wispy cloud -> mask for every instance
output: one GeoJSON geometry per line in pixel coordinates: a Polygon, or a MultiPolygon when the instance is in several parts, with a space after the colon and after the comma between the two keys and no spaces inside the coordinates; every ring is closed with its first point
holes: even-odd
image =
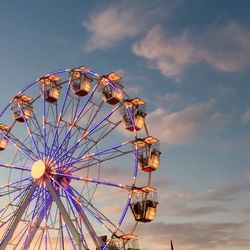
{"type": "Polygon", "coordinates": [[[230,204],[234,203],[238,198],[240,196],[250,190],[249,179],[249,172],[246,172],[241,181],[237,182],[233,182],[221,181],[212,189],[208,189],[207,191],[199,192],[192,192],[192,193],[178,189],[168,188],[163,193],[159,193],[159,204],[158,214],[159,218],[166,216],[166,210],[168,215],[175,216],[185,218],[198,217],[202,218],[206,215],[213,215],[223,213],[230,213],[232,212],[230,204]]]}
{"type": "Polygon", "coordinates": [[[244,113],[243,114],[241,118],[242,122],[242,123],[247,124],[245,123],[250,123],[250,110],[249,110],[244,113]]]}
{"type": "Polygon", "coordinates": [[[83,25],[87,30],[90,34],[90,36],[84,48],[88,51],[99,49],[109,48],[116,43],[127,38],[130,38],[135,36],[143,30],[145,29],[146,25],[151,18],[153,11],[147,3],[143,5],[135,2],[127,1],[129,2],[123,2],[116,4],[102,10],[95,10],[87,21],[83,22],[83,25]],[[137,14],[139,13],[143,13],[143,15],[137,14]]]}
{"type": "Polygon", "coordinates": [[[176,77],[180,75],[190,63],[194,63],[195,58],[193,56],[193,47],[189,42],[184,34],[180,37],[169,37],[164,35],[164,30],[159,26],[153,27],[141,41],[133,44],[132,48],[135,55],[143,57],[150,61],[152,67],[158,68],[162,74],[168,77],[176,77]]]}
{"type": "Polygon", "coordinates": [[[212,114],[209,119],[208,124],[209,129],[214,130],[219,129],[217,128],[222,128],[230,122],[231,118],[231,116],[229,115],[225,115],[219,112],[215,112],[217,113],[212,114]]]}
{"type": "Polygon", "coordinates": [[[187,206],[182,204],[180,205],[176,205],[173,207],[173,211],[175,215],[185,217],[195,217],[203,215],[219,213],[220,212],[227,212],[228,210],[222,206],[220,205],[214,205],[192,206],[187,206]]]}
{"type": "Polygon", "coordinates": [[[148,118],[151,125],[151,133],[154,135],[161,135],[161,142],[163,142],[172,145],[184,144],[192,142],[196,138],[199,133],[201,128],[204,123],[213,113],[215,102],[212,100],[206,103],[197,103],[187,107],[182,110],[175,112],[170,112],[161,108],[156,109],[156,110],[149,114],[148,118]]]}
{"type": "Polygon", "coordinates": [[[247,182],[240,182],[238,183],[225,183],[221,185],[217,188],[208,190],[206,193],[198,195],[196,198],[197,201],[206,201],[206,202],[210,201],[214,201],[221,202],[230,201],[234,200],[236,195],[237,195],[241,192],[248,191],[250,190],[250,184],[247,182]]]}
{"type": "Polygon", "coordinates": [[[178,249],[185,250],[190,249],[188,250],[215,249],[230,246],[230,247],[249,246],[250,241],[248,235],[250,225],[249,221],[235,223],[227,222],[216,223],[212,222],[177,223],[175,224],[168,223],[156,222],[140,228],[140,239],[147,243],[148,249],[163,249],[161,250],[169,249],[169,243],[170,239],[174,240],[175,246],[178,249]]]}
{"type": "Polygon", "coordinates": [[[159,69],[163,75],[179,80],[183,72],[191,65],[204,61],[221,71],[228,72],[237,72],[250,66],[250,32],[248,27],[244,27],[236,22],[232,21],[225,24],[219,24],[213,25],[197,35],[189,31],[185,31],[179,36],[174,36],[169,34],[160,26],[154,26],[146,35],[142,40],[133,44],[132,49],[136,56],[140,56],[146,59],[150,62],[149,66],[159,69]]]}

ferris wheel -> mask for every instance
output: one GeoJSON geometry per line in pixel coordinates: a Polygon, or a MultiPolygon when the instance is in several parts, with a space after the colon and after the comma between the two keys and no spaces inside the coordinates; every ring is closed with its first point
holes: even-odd
{"type": "Polygon", "coordinates": [[[156,188],[152,187],[151,180],[152,172],[158,168],[160,161],[160,155],[159,140],[149,134],[145,121],[146,113],[145,102],[139,98],[130,98],[124,89],[121,76],[117,72],[112,72],[106,75],[100,75],[84,66],[78,68],[58,70],[45,75],[30,83],[12,98],[0,114],[0,250],[9,249],[78,249],[85,250],[106,249],[139,249],[137,244],[136,229],[137,224],[141,222],[150,222],[155,218],[157,205],[156,188]]]}

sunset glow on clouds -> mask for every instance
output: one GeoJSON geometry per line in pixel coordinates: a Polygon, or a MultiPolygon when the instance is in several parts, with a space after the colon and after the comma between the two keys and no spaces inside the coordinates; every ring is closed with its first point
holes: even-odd
{"type": "MultiPolygon", "coordinates": [[[[158,189],[159,206],[156,221],[138,226],[140,250],[168,250],[172,239],[177,250],[248,250],[250,246],[249,193],[250,153],[250,84],[250,22],[249,18],[250,6],[249,1],[195,1],[191,0],[181,1],[131,1],[82,1],[78,0],[73,4],[66,1],[50,1],[46,0],[39,3],[22,3],[16,1],[0,3],[2,38],[0,42],[1,95],[2,107],[29,81],[58,68],[67,68],[85,65],[102,74],[118,70],[124,77],[125,91],[132,97],[138,96],[147,101],[148,114],[146,120],[150,134],[160,139],[162,155],[160,168],[152,174],[153,183],[158,189]]],[[[126,181],[126,170],[122,166],[107,166],[104,178],[119,179],[122,183],[126,181]]],[[[103,196],[100,200],[106,213],[114,213],[118,210],[116,206],[109,207],[103,196]]],[[[122,126],[119,131],[124,131],[122,126]]]]}
{"type": "Polygon", "coordinates": [[[140,42],[136,42],[132,47],[134,53],[147,59],[152,63],[152,67],[159,69],[162,74],[168,77],[179,77],[190,65],[199,63],[204,61],[221,71],[232,72],[236,72],[250,67],[250,49],[249,44],[250,34],[249,30],[238,23],[233,21],[222,25],[218,23],[204,31],[200,34],[196,36],[192,35],[192,30],[188,31],[184,31],[182,35],[178,37],[164,34],[167,33],[165,29],[160,26],[153,27],[140,42]],[[213,40],[216,36],[217,40],[213,40]]]}

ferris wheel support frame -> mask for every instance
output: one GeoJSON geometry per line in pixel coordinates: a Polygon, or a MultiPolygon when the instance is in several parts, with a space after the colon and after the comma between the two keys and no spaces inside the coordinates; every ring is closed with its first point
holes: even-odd
{"type": "MultiPolygon", "coordinates": [[[[79,213],[79,214],[84,222],[84,224],[88,232],[94,243],[95,244],[96,248],[101,248],[103,244],[100,239],[97,235],[95,231],[82,208],[81,208],[71,196],[69,196],[69,198],[72,202],[74,206],[79,213]]],[[[72,195],[73,195],[72,190],[68,188],[67,191],[72,195]]]]}
{"type": "MultiPolygon", "coordinates": [[[[40,223],[41,225],[43,218],[44,220],[44,212],[42,207],[41,210],[38,216],[31,229],[28,233],[28,235],[25,243],[25,247],[28,248],[30,245],[37,231],[40,226],[40,223]]],[[[47,210],[49,210],[52,204],[53,200],[52,196],[50,194],[50,196],[47,200],[47,210]]]]}
{"type": "MultiPolygon", "coordinates": [[[[10,245],[16,249],[21,242],[21,250],[25,250],[32,247],[40,249],[43,241],[45,250],[52,248],[51,239],[56,241],[56,249],[64,249],[70,243],[73,250],[90,250],[89,246],[104,250],[108,250],[110,244],[120,246],[115,240],[122,239],[124,248],[130,238],[124,240],[123,236],[128,235],[121,227],[129,207],[133,210],[131,203],[135,194],[135,189],[141,190],[144,188],[136,187],[137,172],[139,167],[139,153],[148,160],[145,151],[141,150],[142,142],[147,146],[151,141],[144,137],[138,138],[136,133],[143,128],[135,125],[135,109],[142,110],[135,105],[144,105],[144,101],[138,98],[131,99],[118,83],[117,79],[108,76],[111,74],[102,76],[84,67],[59,70],[50,73],[30,83],[19,92],[0,113],[0,118],[9,107],[13,114],[14,122],[6,130],[7,125],[1,123],[0,138],[9,142],[16,148],[16,154],[10,164],[4,162],[0,163],[0,167],[19,170],[21,181],[15,180],[9,169],[9,181],[13,184],[4,195],[9,195],[10,202],[2,208],[3,213],[0,228],[6,223],[3,235],[0,240],[0,250],[4,250],[10,245]],[[123,208],[121,216],[117,223],[107,217],[99,208],[99,204],[92,201],[98,184],[122,189],[128,191],[127,201],[123,208]],[[131,154],[135,160],[134,165],[132,184],[120,183],[111,179],[104,180],[99,177],[101,164],[121,156],[127,156],[131,154]],[[133,139],[129,138],[115,145],[100,143],[108,135],[120,125],[123,120],[126,125],[126,119],[129,119],[129,125],[124,127],[131,132],[133,139]],[[75,71],[80,77],[82,85],[82,75],[91,88],[91,84],[94,80],[95,85],[91,91],[87,92],[88,97],[80,102],[80,97],[85,95],[75,93],[75,71]],[[28,136],[19,138],[15,127],[18,121],[26,126],[28,136]],[[113,90],[124,96],[119,99],[110,101],[103,91],[108,86],[114,99],[113,90]],[[30,97],[30,88],[37,83],[41,93],[34,97],[30,97]],[[78,181],[86,182],[81,191],[73,187],[78,181]],[[66,73],[70,75],[66,80],[54,75],[60,73],[66,73]],[[114,108],[102,109],[104,102],[112,105],[117,104],[114,108]],[[35,113],[34,109],[40,102],[42,106],[41,113],[35,113]],[[101,225],[104,232],[95,230],[93,222],[101,225]],[[122,116],[119,121],[114,121],[112,115],[116,116],[119,110],[122,116]],[[57,100],[64,90],[66,85],[64,97],[58,105],[57,100]],[[95,93],[98,89],[102,98],[97,100],[95,93]],[[72,108],[72,115],[67,119],[67,112],[72,108]],[[27,171],[31,171],[31,177],[24,178],[27,171]],[[64,242],[64,231],[68,238],[69,242],[64,242]],[[91,241],[90,245],[85,238],[85,233],[91,241]],[[86,124],[78,124],[86,117],[86,124]],[[23,227],[19,233],[18,227],[19,222],[23,227]],[[29,179],[32,180],[27,184],[20,184],[29,179]],[[16,197],[12,198],[14,192],[19,192],[16,197]],[[111,233],[111,237],[107,238],[106,232],[111,233]],[[57,237],[53,234],[53,230],[57,230],[57,237]],[[52,87],[58,92],[50,92],[52,87]],[[10,207],[16,209],[9,213],[10,207]],[[94,168],[90,175],[90,167],[94,168]],[[98,177],[92,178],[93,173],[98,177]],[[100,110],[105,111],[103,116],[100,110]],[[30,162],[35,162],[31,167],[30,162]],[[54,217],[49,217],[52,212],[54,217]],[[37,237],[37,231],[41,232],[37,237]],[[125,95],[128,99],[124,99],[125,95]]],[[[144,167],[143,171],[148,172],[148,188],[151,182],[151,171],[157,168],[152,166],[150,171],[144,167]]],[[[133,234],[139,220],[136,219],[135,225],[129,234],[133,234]]],[[[148,131],[143,119],[145,133],[149,136],[148,131]]],[[[0,150],[4,150],[7,144],[5,143],[0,150]]],[[[7,185],[2,185],[1,190],[7,185]]],[[[149,196],[145,193],[145,199],[149,196]]]]}
{"type": "Polygon", "coordinates": [[[53,199],[57,205],[60,212],[64,219],[65,223],[69,229],[75,242],[77,245],[79,250],[81,250],[83,246],[85,248],[81,243],[80,236],[70,218],[62,202],[59,198],[56,192],[47,177],[45,180],[45,182],[46,186],[51,194],[53,198],[53,199]]]}
{"type": "Polygon", "coordinates": [[[22,203],[19,210],[17,210],[17,214],[14,219],[12,224],[8,230],[6,235],[3,236],[2,241],[0,244],[0,250],[5,250],[16,229],[23,215],[30,200],[33,194],[35,189],[36,189],[37,185],[34,181],[31,185],[30,190],[28,190],[27,194],[22,203]]]}

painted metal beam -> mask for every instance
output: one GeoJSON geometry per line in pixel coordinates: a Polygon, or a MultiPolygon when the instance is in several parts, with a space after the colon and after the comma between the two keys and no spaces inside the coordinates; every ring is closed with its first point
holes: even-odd
{"type": "MultiPolygon", "coordinates": [[[[44,217],[44,213],[43,208],[42,206],[39,214],[36,220],[32,225],[29,233],[27,238],[25,242],[25,248],[23,249],[28,249],[38,229],[39,228],[42,221],[44,217]]],[[[52,196],[50,196],[47,201],[47,210],[49,210],[53,200],[52,196]]]]}
{"type": "MultiPolygon", "coordinates": [[[[72,197],[69,196],[69,197],[77,210],[81,217],[88,232],[94,243],[97,249],[102,247],[104,242],[102,242],[101,238],[97,236],[97,235],[88,218],[82,208],[74,201],[72,197]]],[[[73,196],[74,196],[73,192],[71,188],[68,188],[67,191],[73,196]]]]}
{"type": "Polygon", "coordinates": [[[47,188],[51,194],[61,214],[62,215],[65,222],[70,231],[75,242],[78,247],[79,250],[84,249],[84,247],[80,239],[80,236],[75,227],[63,204],[61,200],[58,196],[58,195],[54,189],[49,179],[47,177],[45,181],[47,188]]]}
{"type": "Polygon", "coordinates": [[[16,212],[16,215],[7,233],[3,238],[2,242],[0,244],[0,250],[5,250],[15,231],[17,227],[20,222],[23,215],[26,209],[27,208],[34,191],[37,185],[36,182],[33,182],[31,186],[26,195],[21,203],[19,208],[16,212]]]}

